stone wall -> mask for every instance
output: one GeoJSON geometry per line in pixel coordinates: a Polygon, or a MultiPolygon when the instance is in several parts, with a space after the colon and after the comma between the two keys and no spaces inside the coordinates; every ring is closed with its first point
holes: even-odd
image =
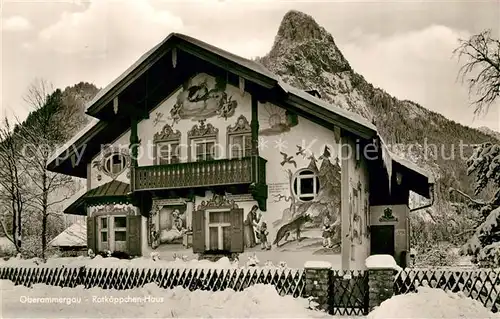
{"type": "Polygon", "coordinates": [[[318,303],[318,309],[329,312],[330,275],[332,266],[327,262],[309,261],[304,264],[305,272],[305,295],[309,296],[314,298],[314,301],[318,303]]]}

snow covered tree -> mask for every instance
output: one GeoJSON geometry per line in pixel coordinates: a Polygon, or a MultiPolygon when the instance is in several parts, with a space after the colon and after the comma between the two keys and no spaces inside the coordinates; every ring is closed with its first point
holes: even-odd
{"type": "MultiPolygon", "coordinates": [[[[476,210],[477,226],[471,239],[463,247],[462,251],[473,256],[476,262],[485,266],[500,266],[500,146],[492,143],[483,143],[475,148],[474,152],[467,162],[469,175],[475,174],[474,192],[477,196],[490,185],[494,185],[497,189],[492,198],[487,201],[481,201],[473,198],[462,192],[454,190],[468,199],[470,207],[476,210]]],[[[497,101],[500,94],[500,41],[491,37],[491,31],[485,31],[471,37],[467,41],[462,40],[460,46],[454,51],[461,57],[468,59],[460,71],[462,79],[467,79],[470,91],[474,91],[478,97],[474,102],[476,113],[487,112],[492,104],[497,101]]]]}

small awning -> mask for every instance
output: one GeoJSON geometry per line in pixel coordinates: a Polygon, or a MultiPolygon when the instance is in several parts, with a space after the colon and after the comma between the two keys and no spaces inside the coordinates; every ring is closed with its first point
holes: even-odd
{"type": "Polygon", "coordinates": [[[85,193],[78,198],[69,206],[64,211],[65,214],[86,215],[85,205],[89,204],[91,205],[121,203],[130,202],[130,185],[121,181],[113,180],[98,187],[90,190],[85,193]]]}

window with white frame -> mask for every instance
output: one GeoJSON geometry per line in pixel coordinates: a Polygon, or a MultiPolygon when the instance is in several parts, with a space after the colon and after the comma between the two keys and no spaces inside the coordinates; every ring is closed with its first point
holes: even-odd
{"type": "Polygon", "coordinates": [[[126,242],[126,232],[127,220],[126,216],[115,216],[113,217],[114,221],[113,228],[114,234],[114,238],[115,242],[126,242]]]}
{"type": "Polygon", "coordinates": [[[214,251],[229,251],[231,248],[231,222],[230,224],[231,215],[230,210],[216,210],[212,211],[206,211],[207,216],[206,221],[207,219],[206,246],[207,250],[214,251]]]}
{"type": "Polygon", "coordinates": [[[104,163],[104,171],[111,175],[117,175],[123,172],[125,169],[127,165],[127,160],[123,154],[117,152],[117,153],[110,154],[105,160],[104,163]]]}
{"type": "Polygon", "coordinates": [[[319,191],[320,187],[319,179],[315,172],[309,169],[305,169],[299,171],[295,176],[293,183],[293,190],[294,194],[299,200],[304,201],[310,201],[315,199],[319,191]]]}
{"type": "Polygon", "coordinates": [[[193,158],[197,161],[205,161],[214,160],[216,156],[216,138],[209,138],[207,139],[193,139],[192,142],[193,154],[193,158]]]}
{"type": "Polygon", "coordinates": [[[172,164],[179,163],[179,141],[170,141],[168,142],[159,142],[155,143],[156,151],[156,165],[172,164]]]}
{"type": "MultiPolygon", "coordinates": [[[[105,216],[99,218],[99,242],[101,246],[106,245],[107,245],[109,237],[108,226],[108,218],[105,216]]],[[[104,247],[100,247],[101,250],[105,248],[104,247]]]]}
{"type": "Polygon", "coordinates": [[[251,139],[251,133],[247,133],[243,134],[229,134],[229,144],[230,158],[240,158],[251,155],[252,146],[251,139]]]}

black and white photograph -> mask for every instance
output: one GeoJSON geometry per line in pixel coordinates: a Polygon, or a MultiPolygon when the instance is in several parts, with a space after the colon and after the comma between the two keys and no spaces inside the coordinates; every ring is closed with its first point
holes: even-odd
{"type": "Polygon", "coordinates": [[[381,0],[187,0],[0,0],[0,318],[500,318],[500,1],[446,0],[439,1],[381,0]]]}

